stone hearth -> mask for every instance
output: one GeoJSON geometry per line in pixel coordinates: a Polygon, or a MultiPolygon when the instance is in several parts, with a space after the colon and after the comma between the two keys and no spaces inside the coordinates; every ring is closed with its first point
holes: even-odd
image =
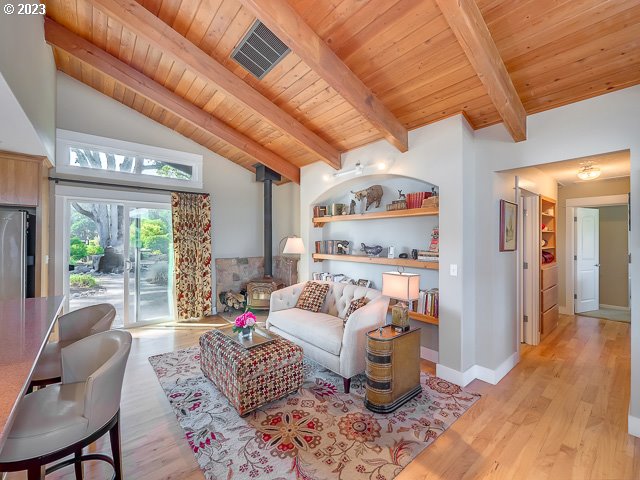
{"type": "MultiPolygon", "coordinates": [[[[218,258],[215,260],[216,280],[216,299],[218,310],[221,312],[223,308],[219,301],[218,293],[231,290],[237,292],[245,289],[247,283],[251,280],[264,277],[264,257],[236,257],[234,258],[218,258]]],[[[276,255],[273,259],[273,276],[277,283],[282,283],[286,285],[297,283],[297,268],[298,258],[291,259],[276,255]],[[291,281],[289,278],[289,260],[291,260],[291,281]]]]}

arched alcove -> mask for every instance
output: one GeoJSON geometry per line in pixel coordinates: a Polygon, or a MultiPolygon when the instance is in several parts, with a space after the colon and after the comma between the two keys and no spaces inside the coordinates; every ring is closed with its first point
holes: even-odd
{"type": "MultiPolygon", "coordinates": [[[[373,288],[382,289],[382,272],[397,270],[396,266],[350,262],[347,257],[319,262],[313,262],[311,258],[316,249],[316,242],[328,240],[346,240],[350,242],[351,254],[362,255],[361,244],[382,246],[384,250],[381,256],[386,257],[388,247],[393,246],[396,259],[402,253],[406,253],[410,258],[412,249],[426,250],[430,243],[433,229],[439,225],[439,216],[429,216],[401,217],[349,221],[348,216],[343,221],[326,223],[321,227],[315,227],[311,221],[308,229],[309,279],[313,278],[313,274],[322,272],[346,276],[357,281],[361,279],[371,281],[373,288]]],[[[370,206],[368,213],[386,211],[386,205],[399,198],[398,189],[405,193],[438,191],[437,185],[426,181],[403,175],[385,173],[350,177],[339,183],[327,182],[327,187],[308,206],[308,216],[313,216],[313,206],[342,203],[348,206],[354,197],[353,192],[375,185],[380,185],[384,191],[380,207],[370,206]]],[[[422,345],[425,358],[434,359],[438,348],[438,326],[412,320],[412,326],[422,328],[422,345]]],[[[420,274],[420,289],[425,290],[439,287],[439,270],[406,267],[405,271],[420,274]]],[[[356,205],[356,216],[363,212],[364,205],[356,205]]],[[[317,182],[326,182],[322,178],[317,182]]]]}

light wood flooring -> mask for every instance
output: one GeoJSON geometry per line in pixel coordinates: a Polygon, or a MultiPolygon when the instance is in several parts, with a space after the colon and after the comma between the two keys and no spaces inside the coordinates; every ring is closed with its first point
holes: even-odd
{"type": "MultiPolygon", "coordinates": [[[[483,394],[483,398],[431,446],[425,450],[398,476],[397,480],[432,479],[555,479],[630,480],[640,478],[640,440],[626,434],[630,375],[629,354],[630,324],[583,317],[561,316],[559,327],[537,347],[522,349],[520,363],[496,387],[477,380],[466,388],[483,394]]],[[[204,479],[147,360],[149,356],[196,344],[199,336],[206,328],[196,326],[182,328],[148,327],[132,330],[134,342],[123,388],[122,409],[122,430],[125,478],[131,480],[204,479]]],[[[109,478],[108,468],[92,462],[85,466],[85,479],[109,478]]],[[[74,478],[70,467],[46,478],[53,480],[74,478]]],[[[434,372],[434,365],[423,360],[423,370],[434,372]]],[[[10,474],[9,480],[27,478],[20,474],[10,474]]]]}

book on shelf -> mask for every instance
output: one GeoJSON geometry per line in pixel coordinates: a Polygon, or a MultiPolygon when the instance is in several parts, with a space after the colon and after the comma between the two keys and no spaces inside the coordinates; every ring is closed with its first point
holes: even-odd
{"type": "Polygon", "coordinates": [[[417,260],[421,261],[434,262],[439,262],[439,253],[437,252],[428,251],[420,250],[422,251],[418,251],[418,253],[417,260]]]}
{"type": "Polygon", "coordinates": [[[324,240],[322,241],[315,241],[315,253],[318,254],[349,254],[349,242],[342,240],[324,240]],[[347,244],[346,248],[341,247],[340,245],[345,246],[343,245],[347,244]]]}
{"type": "Polygon", "coordinates": [[[438,318],[439,311],[439,307],[438,288],[434,288],[429,290],[421,290],[419,293],[419,298],[418,298],[416,311],[417,313],[426,314],[438,318]]]}

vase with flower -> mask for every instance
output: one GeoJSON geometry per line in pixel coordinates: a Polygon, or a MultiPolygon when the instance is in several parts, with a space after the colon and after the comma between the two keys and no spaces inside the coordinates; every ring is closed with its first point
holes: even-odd
{"type": "Polygon", "coordinates": [[[251,311],[247,310],[235,319],[233,329],[232,327],[233,332],[237,333],[242,338],[251,338],[252,333],[255,329],[256,322],[257,320],[255,315],[251,311]]]}

